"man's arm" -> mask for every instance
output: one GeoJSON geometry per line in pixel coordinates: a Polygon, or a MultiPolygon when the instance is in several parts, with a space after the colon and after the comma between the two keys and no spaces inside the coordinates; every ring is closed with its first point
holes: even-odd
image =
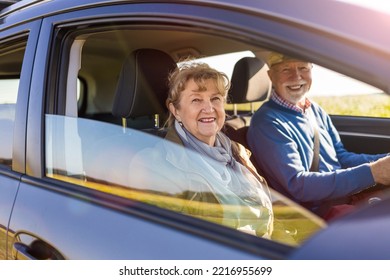
{"type": "Polygon", "coordinates": [[[377,184],[381,184],[386,186],[390,186],[390,157],[389,155],[376,161],[371,163],[370,165],[372,174],[373,174],[374,180],[377,184]]]}
{"type": "Polygon", "coordinates": [[[295,139],[292,133],[282,124],[277,121],[266,121],[256,124],[253,119],[251,125],[248,131],[248,143],[256,160],[265,173],[270,185],[278,190],[283,190],[299,202],[304,202],[336,199],[344,197],[360,191],[371,186],[375,183],[368,163],[351,168],[329,172],[309,172],[312,156],[312,152],[310,147],[306,147],[301,143],[297,143],[300,139],[295,139]]]}

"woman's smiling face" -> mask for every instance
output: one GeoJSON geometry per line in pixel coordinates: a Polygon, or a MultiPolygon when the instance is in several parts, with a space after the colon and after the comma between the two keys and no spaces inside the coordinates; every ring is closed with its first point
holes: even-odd
{"type": "Polygon", "coordinates": [[[176,109],[171,102],[169,106],[170,111],[174,114],[177,120],[182,123],[187,130],[199,140],[211,146],[214,146],[216,135],[221,129],[223,127],[225,120],[225,111],[224,107],[225,101],[223,95],[217,90],[216,82],[212,79],[203,80],[204,91],[200,89],[193,79],[189,79],[186,84],[185,88],[181,93],[180,100],[176,109]]]}

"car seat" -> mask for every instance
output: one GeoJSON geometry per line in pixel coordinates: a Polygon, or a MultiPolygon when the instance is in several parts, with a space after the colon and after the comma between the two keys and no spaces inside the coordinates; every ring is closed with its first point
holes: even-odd
{"type": "MultiPolygon", "coordinates": [[[[268,68],[264,62],[257,58],[253,57],[244,57],[235,64],[231,80],[231,87],[229,94],[233,104],[241,104],[257,102],[266,100],[270,93],[272,87],[267,72],[268,68]]],[[[237,142],[249,149],[246,138],[247,133],[251,118],[254,112],[254,109],[252,105],[251,112],[244,114],[239,114],[235,111],[233,116],[228,117],[225,123],[223,132],[232,140],[237,142]]],[[[260,169],[253,156],[251,156],[251,160],[260,175],[264,176],[264,172],[260,169]]]]}
{"type": "Polygon", "coordinates": [[[154,146],[161,138],[150,135],[146,136],[143,132],[147,132],[157,136],[164,136],[165,132],[160,129],[160,122],[167,114],[168,110],[164,104],[168,94],[168,76],[177,66],[173,59],[166,53],[155,49],[139,49],[130,53],[125,59],[119,77],[111,114],[122,119],[122,125],[127,129],[123,129],[119,126],[102,122],[89,123],[82,128],[94,131],[95,138],[89,137],[84,146],[86,147],[83,151],[83,164],[85,175],[87,181],[127,187],[128,166],[135,154],[144,148],[154,146]]]}
{"type": "Polygon", "coordinates": [[[230,101],[233,105],[233,115],[228,116],[227,119],[226,124],[236,129],[245,126],[249,126],[251,118],[254,112],[254,102],[264,101],[268,97],[271,86],[267,73],[268,68],[266,67],[264,62],[255,57],[245,57],[236,62],[234,67],[231,79],[231,87],[228,93],[230,101]],[[238,114],[236,105],[250,103],[251,108],[250,112],[238,114]]]}
{"type": "Polygon", "coordinates": [[[233,115],[227,117],[225,124],[224,131],[231,139],[240,143],[247,147],[246,138],[246,132],[250,122],[250,120],[254,112],[253,103],[254,102],[264,101],[269,95],[271,88],[271,84],[267,72],[268,69],[265,63],[256,57],[245,57],[236,62],[234,67],[231,80],[231,87],[228,94],[234,106],[234,110],[233,115]],[[251,103],[251,111],[247,113],[241,114],[237,114],[237,104],[244,104],[247,103],[251,103]]]}
{"type": "Polygon", "coordinates": [[[130,53],[124,62],[120,74],[113,104],[112,113],[114,116],[122,118],[122,126],[140,129],[147,131],[156,131],[160,128],[167,117],[168,110],[165,104],[166,99],[168,95],[168,79],[169,75],[177,66],[173,59],[166,53],[162,51],[154,49],[139,49],[130,53]]]}

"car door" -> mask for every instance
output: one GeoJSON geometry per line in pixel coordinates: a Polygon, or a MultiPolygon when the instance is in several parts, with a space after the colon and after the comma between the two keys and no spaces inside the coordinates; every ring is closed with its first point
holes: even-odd
{"type": "Polygon", "coordinates": [[[10,216],[21,178],[25,171],[25,137],[27,105],[31,75],[32,63],[37,40],[37,33],[41,22],[37,21],[3,29],[0,34],[0,89],[0,137],[1,141],[0,150],[0,259],[6,259],[9,251],[7,244],[10,240],[12,236],[12,231],[9,227],[10,216]]]}
{"type": "MultiPolygon", "coordinates": [[[[135,4],[102,7],[61,13],[43,19],[32,72],[27,118],[25,175],[22,177],[9,226],[13,236],[7,240],[11,249],[8,253],[8,259],[226,259],[283,258],[293,247],[253,236],[225,227],[145,203],[151,197],[165,204],[170,198],[159,199],[152,193],[140,195],[118,186],[122,177],[127,178],[126,165],[120,163],[127,159],[127,150],[120,150],[118,154],[110,151],[136,142],[131,148],[152,143],[157,138],[148,134],[138,134],[128,127],[122,136],[123,129],[119,125],[79,117],[82,107],[82,100],[96,95],[114,92],[120,66],[127,51],[107,53],[88,52],[89,48],[101,44],[99,32],[103,30],[117,38],[126,23],[129,30],[140,35],[154,13],[161,14],[161,18],[167,18],[159,5],[135,4]],[[138,15],[148,9],[146,18],[132,20],[130,15],[138,15]],[[112,178],[105,175],[107,171],[122,172],[112,178]],[[86,162],[94,167],[89,172],[85,160],[91,157],[95,158],[86,162]],[[90,91],[83,91],[83,79],[90,91]],[[88,39],[96,37],[90,44],[88,39]],[[92,173],[96,178],[91,182],[92,173]],[[84,29],[88,31],[79,33],[84,29]]],[[[89,104],[104,109],[108,97],[89,104]]],[[[192,7],[185,7],[186,13],[193,13],[192,7]]],[[[153,25],[154,35],[159,29],[153,25]]],[[[111,44],[117,48],[121,44],[111,44]]]]}

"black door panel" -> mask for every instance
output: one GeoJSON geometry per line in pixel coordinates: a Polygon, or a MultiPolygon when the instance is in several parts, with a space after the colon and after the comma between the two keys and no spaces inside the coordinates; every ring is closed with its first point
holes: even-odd
{"type": "Polygon", "coordinates": [[[350,151],[360,153],[368,153],[373,154],[390,152],[390,119],[369,118],[345,116],[331,116],[333,123],[338,130],[345,147],[350,151]]]}

